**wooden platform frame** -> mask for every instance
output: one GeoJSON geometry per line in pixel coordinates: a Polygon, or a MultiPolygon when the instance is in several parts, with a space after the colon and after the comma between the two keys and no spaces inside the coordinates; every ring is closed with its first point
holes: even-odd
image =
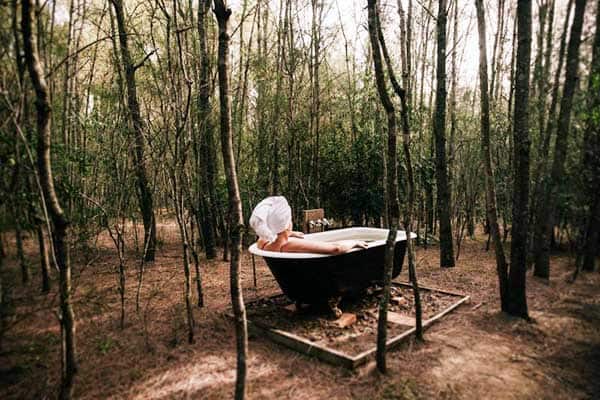
{"type": "MultiPolygon", "coordinates": [[[[342,366],[349,369],[354,369],[364,364],[375,356],[376,352],[376,344],[370,349],[356,355],[352,355],[336,350],[283,330],[277,329],[257,321],[251,321],[250,318],[247,322],[249,331],[258,336],[266,337],[273,341],[305,355],[312,356],[320,360],[336,366],[342,366]]],[[[423,329],[426,329],[432,325],[443,317],[457,308],[462,304],[470,300],[470,296],[445,290],[423,286],[419,286],[421,290],[436,292],[453,296],[457,296],[458,300],[432,317],[423,321],[423,329]]],[[[416,328],[414,327],[402,333],[387,340],[387,349],[391,349],[398,346],[415,332],[416,328]]],[[[409,283],[401,282],[392,282],[392,285],[413,288],[409,283]]],[[[258,300],[246,304],[250,305],[258,300]]],[[[271,298],[281,296],[276,295],[271,298]]]]}

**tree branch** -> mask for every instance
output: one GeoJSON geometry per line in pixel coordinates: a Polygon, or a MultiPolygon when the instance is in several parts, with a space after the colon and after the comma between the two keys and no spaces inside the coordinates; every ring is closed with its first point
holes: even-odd
{"type": "Polygon", "coordinates": [[[86,50],[90,47],[102,41],[114,38],[110,35],[105,37],[98,39],[78,49],[74,52],[66,56],[60,61],[51,68],[49,72],[45,76],[45,78],[49,78],[68,60],[73,57],[86,50]]]}
{"type": "Polygon", "coordinates": [[[143,66],[146,61],[155,53],[156,53],[158,49],[156,48],[150,52],[137,64],[133,66],[133,70],[135,71],[139,68],[143,66]]]}

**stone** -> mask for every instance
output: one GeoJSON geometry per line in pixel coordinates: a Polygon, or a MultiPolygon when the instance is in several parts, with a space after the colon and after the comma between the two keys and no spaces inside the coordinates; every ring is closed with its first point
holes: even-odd
{"type": "Polygon", "coordinates": [[[293,304],[289,304],[283,307],[286,310],[293,313],[297,311],[297,309],[296,305],[292,303],[293,304]]]}
{"type": "Polygon", "coordinates": [[[342,328],[346,328],[356,323],[357,319],[356,315],[352,313],[342,313],[342,315],[335,321],[334,322],[337,327],[342,328]]]}
{"type": "Polygon", "coordinates": [[[400,306],[406,305],[407,304],[407,300],[404,297],[398,296],[391,298],[391,303],[396,304],[400,306]]]}

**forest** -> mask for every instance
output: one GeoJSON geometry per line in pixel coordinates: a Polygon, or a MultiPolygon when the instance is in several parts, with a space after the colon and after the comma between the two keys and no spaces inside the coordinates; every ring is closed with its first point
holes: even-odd
{"type": "Polygon", "coordinates": [[[600,395],[600,119],[600,0],[228,0],[0,0],[0,399],[44,398],[427,399],[593,399],[600,395]],[[256,205],[269,196],[284,196],[291,208],[292,229],[326,241],[348,232],[374,232],[362,249],[324,257],[307,254],[305,263],[252,246],[260,234],[250,226],[256,205]],[[308,305],[319,290],[333,290],[325,266],[304,292],[294,295],[276,268],[283,260],[310,270],[310,259],[356,269],[361,255],[378,270],[376,278],[363,278],[356,292],[344,289],[308,305]],[[304,355],[272,341],[273,329],[262,333],[261,317],[309,348],[304,355]],[[370,355],[349,369],[329,362],[351,352],[370,355]]]}

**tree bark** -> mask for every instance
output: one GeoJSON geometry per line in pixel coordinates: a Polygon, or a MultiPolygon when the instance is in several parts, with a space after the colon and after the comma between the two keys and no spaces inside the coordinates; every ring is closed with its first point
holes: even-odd
{"type": "MultiPolygon", "coordinates": [[[[29,128],[29,111],[27,91],[24,87],[24,81],[27,70],[20,46],[20,32],[18,28],[18,19],[17,0],[12,0],[12,26],[14,41],[15,59],[17,70],[19,87],[22,93],[18,111],[15,117],[15,124],[19,124],[21,121],[25,121],[27,133],[32,131],[29,128]]],[[[44,236],[44,220],[36,216],[30,203],[29,212],[30,216],[34,219],[37,233],[40,258],[40,267],[42,279],[42,293],[48,293],[50,289],[50,259],[44,236]]],[[[15,185],[19,183],[19,163],[16,163],[14,172],[12,189],[15,189],[15,185]]],[[[15,131],[16,135],[15,140],[16,159],[20,161],[19,150],[19,133],[15,131]]],[[[31,184],[28,177],[26,179],[25,192],[31,192],[31,184]]],[[[18,253],[22,253],[22,245],[20,237],[17,240],[17,249],[18,253]]],[[[25,265],[26,271],[23,271],[23,278],[29,274],[27,265],[25,265]]],[[[20,230],[18,215],[16,215],[15,222],[20,230]]],[[[20,263],[26,262],[19,254],[20,263]]],[[[21,129],[17,125],[16,129],[21,129]]]]}
{"type": "Polygon", "coordinates": [[[219,25],[218,69],[220,112],[221,145],[227,182],[230,214],[229,223],[231,257],[230,264],[230,290],[235,322],[237,357],[237,372],[235,390],[235,399],[240,400],[245,397],[246,363],[248,347],[246,313],[241,288],[241,262],[240,258],[241,252],[242,234],[244,229],[241,203],[233,150],[231,127],[231,110],[230,105],[228,65],[229,59],[229,42],[228,23],[231,11],[226,5],[224,0],[214,0],[214,11],[219,25]]]}
{"type": "Polygon", "coordinates": [[[526,264],[528,231],[529,161],[530,144],[529,133],[529,86],[531,43],[531,0],[523,0],[518,2],[517,9],[517,52],[516,56],[514,114],[513,121],[513,139],[514,143],[513,168],[514,183],[513,194],[512,233],[510,267],[508,282],[508,299],[506,311],[510,314],[528,319],[528,314],[526,294],[526,264]]]}
{"type": "Polygon", "coordinates": [[[405,16],[405,12],[402,4],[402,0],[397,0],[399,19],[399,31],[401,66],[402,78],[402,82],[407,105],[411,105],[410,82],[410,49],[408,44],[410,39],[407,32],[407,24],[405,16]]]}
{"type": "Polygon", "coordinates": [[[20,193],[19,188],[22,183],[21,175],[20,150],[20,143],[18,139],[18,131],[21,120],[27,122],[27,102],[26,91],[24,87],[24,76],[26,72],[26,67],[23,63],[20,46],[18,26],[18,17],[17,0],[11,0],[11,19],[12,31],[14,39],[14,50],[20,91],[24,94],[19,97],[18,108],[15,117],[15,130],[14,153],[15,163],[10,178],[10,183],[8,190],[12,197],[11,201],[16,206],[12,208],[15,234],[15,242],[17,253],[17,257],[21,271],[21,280],[23,285],[28,284],[30,277],[29,266],[23,248],[23,238],[22,221],[23,209],[27,209],[24,202],[20,201],[20,193]]]}
{"type": "MultiPolygon", "coordinates": [[[[400,101],[401,109],[400,107],[403,147],[408,183],[408,192],[405,218],[404,222],[407,238],[407,249],[409,273],[409,279],[412,285],[414,295],[415,309],[415,324],[416,328],[415,333],[417,340],[423,341],[422,311],[418,281],[416,272],[414,248],[411,236],[412,228],[412,220],[414,208],[415,187],[410,148],[410,111],[408,105],[408,100],[407,91],[401,87],[396,78],[388,52],[380,22],[378,13],[376,13],[378,38],[387,68],[389,78],[393,88],[400,101]]],[[[402,36],[400,46],[408,48],[407,40],[407,36],[402,36]]]]}
{"type": "Polygon", "coordinates": [[[490,129],[490,111],[488,77],[487,69],[486,30],[483,0],[475,0],[477,12],[477,19],[479,42],[479,67],[481,102],[481,144],[485,173],[486,197],[486,212],[490,234],[493,240],[495,249],[497,273],[499,281],[500,296],[501,302],[501,309],[507,312],[507,292],[508,268],[499,232],[498,218],[497,214],[495,184],[491,158],[490,129]]]}
{"type": "MultiPolygon", "coordinates": [[[[537,222],[546,217],[542,212],[542,203],[544,200],[545,189],[547,185],[548,175],[548,168],[550,145],[552,137],[556,124],[556,109],[558,105],[560,81],[566,48],[566,41],[573,1],[569,0],[567,7],[565,19],[559,45],[557,66],[554,75],[550,106],[547,119],[544,129],[539,129],[543,136],[541,139],[540,148],[537,157],[539,161],[534,170],[532,181],[534,185],[532,200],[533,208],[531,219],[534,225],[533,233],[531,232],[532,239],[529,246],[530,250],[530,256],[532,259],[537,251],[537,244],[535,240],[535,229],[538,225],[537,222]]],[[[552,51],[547,42],[548,47],[545,56],[549,65],[549,54],[552,51]]],[[[551,66],[547,65],[548,71],[551,66]]]]}
{"type": "Polygon", "coordinates": [[[215,181],[217,171],[213,122],[210,116],[211,110],[210,96],[211,92],[210,63],[207,47],[207,14],[210,7],[211,0],[200,0],[198,6],[198,22],[200,61],[198,96],[198,109],[199,135],[196,141],[198,147],[197,156],[198,160],[197,169],[197,174],[201,177],[200,181],[201,185],[198,189],[199,203],[202,207],[202,217],[199,222],[201,227],[204,246],[207,259],[212,259],[216,257],[216,232],[218,212],[216,208],[217,204],[216,186],[215,181]]]}
{"type": "Polygon", "coordinates": [[[500,79],[496,77],[498,76],[502,60],[502,54],[504,37],[505,7],[505,0],[499,0],[497,4],[497,25],[498,27],[494,39],[492,58],[491,81],[488,90],[492,99],[496,100],[495,94],[498,90],[500,79]]]}
{"type": "Polygon", "coordinates": [[[314,180],[315,206],[319,209],[321,196],[320,183],[320,168],[319,164],[320,154],[320,112],[321,102],[320,98],[321,94],[320,84],[321,42],[321,25],[322,21],[323,5],[321,0],[311,0],[312,10],[311,38],[312,59],[311,61],[312,71],[311,75],[312,79],[312,94],[311,98],[310,123],[313,137],[315,141],[314,150],[314,180]]]}
{"type": "Polygon", "coordinates": [[[37,145],[38,169],[47,209],[48,209],[52,220],[54,231],[54,247],[56,260],[59,271],[60,293],[60,317],[62,344],[61,349],[62,368],[60,398],[69,400],[72,396],[74,379],[77,372],[76,347],[76,327],[75,318],[71,302],[71,273],[67,242],[69,223],[64,214],[55,191],[50,156],[51,134],[51,109],[49,101],[49,93],[42,68],[39,59],[36,37],[32,35],[32,28],[35,17],[35,9],[32,0],[24,0],[22,4],[22,18],[21,23],[23,38],[25,59],[36,95],[38,141],[37,145]]]}
{"type": "Polygon", "coordinates": [[[394,248],[399,218],[399,204],[397,184],[398,178],[396,147],[396,122],[394,106],[387,92],[384,76],[379,43],[377,34],[378,18],[377,4],[376,0],[368,0],[368,27],[375,73],[376,84],[380,99],[387,115],[388,129],[387,179],[387,192],[390,217],[390,225],[386,245],[384,269],[383,294],[379,306],[376,362],[378,370],[382,373],[386,373],[387,312],[389,302],[392,272],[394,259],[394,248]]]}
{"type": "Polygon", "coordinates": [[[136,174],[138,190],[138,195],[144,227],[144,248],[147,249],[144,254],[145,261],[154,261],[156,246],[156,224],[153,207],[153,195],[147,177],[145,151],[144,125],[141,114],[140,107],[137,95],[137,87],[135,74],[137,69],[142,65],[134,65],[129,51],[128,42],[128,33],[125,24],[125,17],[123,4],[123,0],[111,0],[114,7],[119,35],[119,41],[122,61],[127,89],[127,101],[130,121],[132,125],[135,142],[135,150],[136,174]]]}
{"type": "Polygon", "coordinates": [[[30,279],[29,266],[28,262],[25,256],[23,245],[23,233],[20,221],[19,222],[20,217],[16,212],[14,216],[15,220],[15,239],[17,251],[17,258],[19,262],[21,273],[21,280],[23,285],[27,285],[30,279]]]}
{"type": "Polygon", "coordinates": [[[447,17],[446,4],[446,0],[439,0],[439,4],[437,20],[437,45],[436,90],[435,113],[433,123],[433,134],[435,139],[436,161],[437,206],[440,228],[440,267],[454,267],[453,242],[451,222],[450,186],[448,180],[448,172],[446,156],[446,141],[445,137],[446,117],[446,24],[447,17]]]}
{"type": "Polygon", "coordinates": [[[582,259],[582,270],[587,271],[594,271],[598,250],[600,227],[600,0],[596,0],[596,28],[593,46],[592,64],[588,81],[588,110],[586,114],[586,131],[584,135],[584,148],[583,163],[584,179],[583,198],[588,200],[586,219],[587,223],[579,247],[582,259]]]}
{"type": "Polygon", "coordinates": [[[549,258],[551,239],[554,227],[554,215],[556,211],[556,200],[561,181],[563,180],[568,143],[567,141],[570,129],[570,120],[574,94],[578,79],[579,52],[583,22],[586,4],[587,0],[576,0],[574,15],[567,51],[567,60],[563,93],[561,100],[553,162],[548,185],[544,193],[544,198],[540,205],[540,217],[536,224],[534,241],[536,245],[534,275],[549,280],[550,272],[549,258]]]}
{"type": "MultiPolygon", "coordinates": [[[[458,41],[458,3],[456,0],[453,4],[452,33],[451,68],[450,97],[450,135],[448,147],[448,158],[449,162],[448,175],[449,186],[454,187],[454,181],[455,158],[456,156],[455,151],[457,124],[457,102],[456,97],[457,75],[457,63],[458,41]]],[[[455,204],[455,199],[451,191],[449,193],[451,205],[455,204]]],[[[458,254],[457,254],[456,259],[458,259],[458,254]]]]}
{"type": "Polygon", "coordinates": [[[44,235],[43,223],[39,222],[36,227],[37,234],[38,238],[39,251],[40,255],[40,265],[42,280],[42,292],[47,294],[50,290],[50,259],[44,235]]]}

